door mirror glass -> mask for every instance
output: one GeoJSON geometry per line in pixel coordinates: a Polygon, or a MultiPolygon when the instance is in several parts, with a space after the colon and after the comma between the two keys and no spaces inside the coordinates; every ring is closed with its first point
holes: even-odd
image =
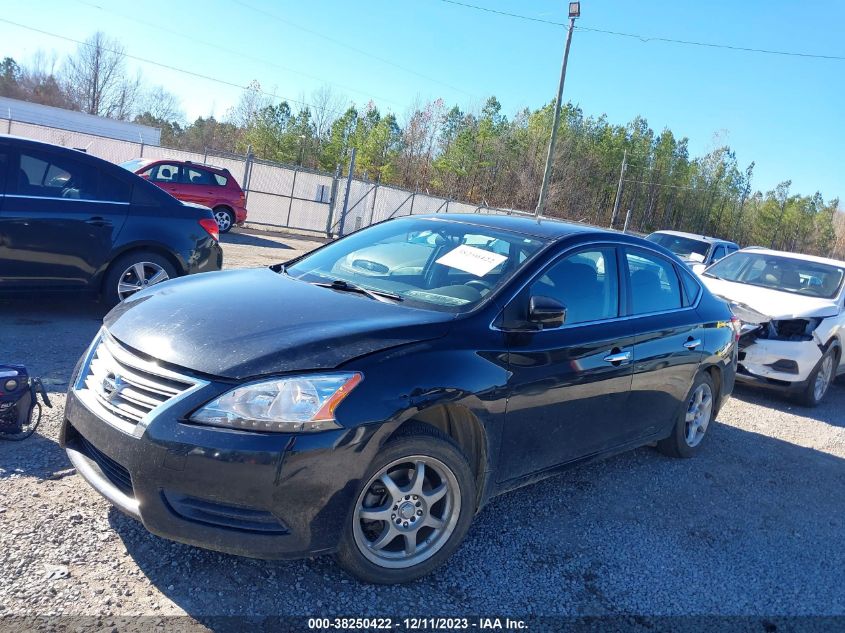
{"type": "Polygon", "coordinates": [[[543,328],[552,328],[561,326],[564,322],[566,317],[566,308],[558,301],[552,298],[538,295],[530,297],[528,318],[530,322],[540,325],[543,328]]]}

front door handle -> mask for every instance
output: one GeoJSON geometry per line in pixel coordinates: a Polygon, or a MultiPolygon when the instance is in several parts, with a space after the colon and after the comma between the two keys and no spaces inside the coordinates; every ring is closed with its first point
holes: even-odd
{"type": "Polygon", "coordinates": [[[85,221],[87,224],[100,227],[111,226],[111,222],[105,218],[99,216],[95,216],[90,218],[85,221]]]}
{"type": "Polygon", "coordinates": [[[619,364],[630,361],[631,357],[631,353],[628,351],[624,352],[618,352],[612,353],[602,359],[606,362],[614,364],[619,364]]]}
{"type": "Polygon", "coordinates": [[[689,339],[683,346],[689,350],[694,350],[698,347],[701,346],[702,342],[700,339],[689,339]]]}

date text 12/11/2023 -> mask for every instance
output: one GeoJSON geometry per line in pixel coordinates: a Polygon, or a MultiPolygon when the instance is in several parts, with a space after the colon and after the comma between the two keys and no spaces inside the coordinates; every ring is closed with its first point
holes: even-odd
{"type": "Polygon", "coordinates": [[[433,631],[454,630],[525,630],[529,627],[524,620],[498,617],[486,617],[470,618],[462,617],[452,618],[448,617],[388,618],[371,617],[367,618],[308,618],[307,627],[311,630],[423,630],[433,631]]]}

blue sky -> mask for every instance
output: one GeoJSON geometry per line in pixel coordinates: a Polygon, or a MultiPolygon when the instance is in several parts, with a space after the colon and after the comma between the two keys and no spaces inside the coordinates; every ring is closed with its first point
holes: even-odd
{"type": "MultiPolygon", "coordinates": [[[[129,54],[212,76],[241,86],[257,78],[264,89],[291,99],[309,99],[314,89],[326,84],[359,105],[370,100],[403,118],[412,102],[440,97],[471,110],[495,93],[508,115],[525,106],[536,107],[554,97],[565,35],[563,28],[485,13],[435,0],[371,0],[361,3],[337,0],[206,0],[148,4],[97,0],[0,0],[0,17],[71,38],[83,39],[98,29],[120,40],[129,54]]],[[[667,126],[678,136],[687,136],[694,156],[726,143],[734,149],[741,165],[756,161],[754,187],[765,191],[790,178],[795,192],[845,198],[845,61],[798,58],[680,45],[575,31],[564,98],[578,104],[589,115],[605,114],[612,123],[624,123],[640,113],[656,132],[667,126]]],[[[783,0],[582,0],[581,26],[661,37],[845,56],[845,3],[840,0],[787,1],[783,0]]],[[[148,82],[162,85],[179,96],[188,118],[211,114],[221,117],[239,99],[238,89],[131,60],[130,68],[140,68],[148,82]]],[[[74,43],[0,23],[0,54],[26,61],[39,49],[64,55],[76,48],[74,43]]],[[[558,0],[466,0],[473,4],[560,22],[566,21],[566,3],[558,0]]]]}

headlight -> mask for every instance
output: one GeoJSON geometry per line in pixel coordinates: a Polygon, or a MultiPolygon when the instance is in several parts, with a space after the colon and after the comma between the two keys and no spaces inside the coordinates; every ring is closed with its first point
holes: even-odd
{"type": "Polygon", "coordinates": [[[364,377],[359,373],[333,373],[279,378],[241,386],[225,393],[196,411],[190,418],[193,422],[220,427],[269,432],[306,432],[340,428],[334,416],[335,409],[364,377]]]}

